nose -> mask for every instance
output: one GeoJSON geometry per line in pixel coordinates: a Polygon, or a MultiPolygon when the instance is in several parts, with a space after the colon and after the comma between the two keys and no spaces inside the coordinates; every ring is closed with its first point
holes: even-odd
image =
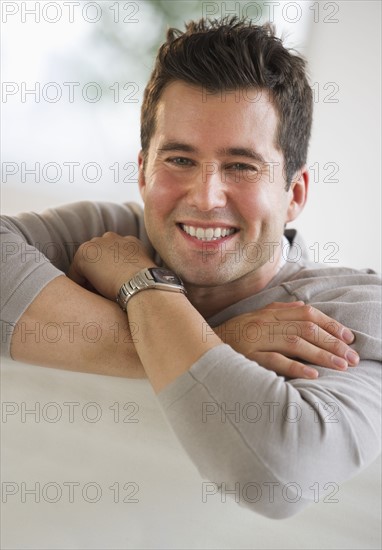
{"type": "Polygon", "coordinates": [[[201,211],[208,211],[217,208],[222,208],[226,206],[227,201],[225,185],[221,176],[220,171],[215,163],[206,163],[202,168],[201,172],[194,181],[192,181],[187,197],[187,201],[189,205],[195,207],[201,211]]]}

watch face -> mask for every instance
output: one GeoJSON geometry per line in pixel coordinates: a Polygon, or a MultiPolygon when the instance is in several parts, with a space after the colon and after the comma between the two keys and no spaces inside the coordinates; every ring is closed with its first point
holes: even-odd
{"type": "Polygon", "coordinates": [[[163,268],[151,268],[150,270],[153,276],[155,281],[160,283],[171,284],[182,285],[182,282],[178,276],[173,272],[167,269],[163,268]]]}

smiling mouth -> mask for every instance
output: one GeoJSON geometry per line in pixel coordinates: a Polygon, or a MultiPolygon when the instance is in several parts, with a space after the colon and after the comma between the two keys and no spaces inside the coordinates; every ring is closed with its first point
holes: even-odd
{"type": "Polygon", "coordinates": [[[180,223],[179,226],[186,234],[199,240],[209,242],[219,240],[230,236],[238,231],[238,229],[234,227],[210,227],[204,228],[180,223]]]}

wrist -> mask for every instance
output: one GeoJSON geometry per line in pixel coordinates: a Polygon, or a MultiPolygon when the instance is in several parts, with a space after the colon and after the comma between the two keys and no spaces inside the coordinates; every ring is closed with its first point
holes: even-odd
{"type": "Polygon", "coordinates": [[[157,267],[154,263],[148,261],[146,265],[141,263],[138,264],[128,265],[126,269],[122,271],[115,277],[115,281],[113,287],[114,296],[117,296],[121,288],[121,286],[134,277],[141,271],[146,268],[157,267]]]}
{"type": "Polygon", "coordinates": [[[126,311],[128,302],[137,294],[147,290],[158,290],[166,292],[186,294],[186,291],[180,278],[175,273],[168,269],[155,266],[150,267],[146,267],[140,270],[133,276],[122,284],[119,289],[116,296],[116,300],[122,310],[126,311]]]}

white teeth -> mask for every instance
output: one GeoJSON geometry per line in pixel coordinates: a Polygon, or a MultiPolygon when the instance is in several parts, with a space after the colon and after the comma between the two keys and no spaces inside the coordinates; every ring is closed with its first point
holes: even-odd
{"type": "Polygon", "coordinates": [[[198,227],[190,226],[181,224],[181,228],[189,235],[195,237],[199,240],[208,241],[219,239],[219,238],[228,236],[232,234],[236,231],[235,228],[206,228],[206,229],[198,227]]]}

